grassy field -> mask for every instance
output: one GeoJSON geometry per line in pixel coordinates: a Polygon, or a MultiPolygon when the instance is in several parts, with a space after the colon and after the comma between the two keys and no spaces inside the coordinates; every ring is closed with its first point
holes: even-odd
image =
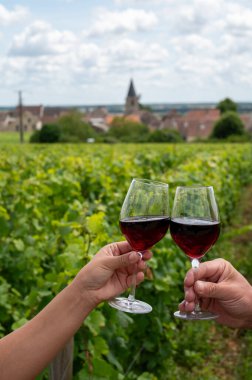
{"type": "MultiPolygon", "coordinates": [[[[19,143],[20,141],[20,137],[18,132],[0,132],[0,144],[3,143],[13,143],[11,144],[19,143]]],[[[24,140],[25,142],[29,142],[29,141],[31,134],[30,132],[25,132],[24,135],[24,140]]]]}

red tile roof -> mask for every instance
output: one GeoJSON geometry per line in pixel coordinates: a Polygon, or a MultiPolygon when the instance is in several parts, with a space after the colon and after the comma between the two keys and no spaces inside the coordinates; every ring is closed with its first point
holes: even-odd
{"type": "Polygon", "coordinates": [[[191,140],[199,138],[203,139],[207,138],[211,135],[215,122],[219,119],[220,115],[220,111],[217,109],[201,109],[197,110],[193,110],[189,112],[181,118],[181,122],[179,127],[179,131],[186,140],[191,140]]]}

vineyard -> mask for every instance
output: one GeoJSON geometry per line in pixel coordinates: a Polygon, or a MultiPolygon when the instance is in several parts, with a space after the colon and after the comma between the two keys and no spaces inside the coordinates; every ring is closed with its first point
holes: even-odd
{"type": "MultiPolygon", "coordinates": [[[[208,144],[180,145],[152,144],[126,145],[48,145],[38,146],[0,145],[0,332],[2,336],[22,325],[40,310],[62,289],[66,286],[80,269],[105,244],[122,239],[118,224],[120,209],[132,177],[147,178],[169,183],[171,208],[176,186],[197,184],[213,185],[220,212],[222,227],[221,237],[216,245],[207,255],[205,260],[220,257],[228,259],[248,277],[252,277],[252,267],[247,257],[238,258],[230,241],[243,230],[234,223],[244,189],[252,183],[252,145],[246,144],[212,145],[208,144]]],[[[191,379],[204,380],[247,378],[235,371],[240,371],[239,364],[235,370],[232,359],[226,364],[234,377],[216,372],[225,340],[230,338],[229,329],[218,326],[212,322],[182,322],[174,319],[173,314],[183,296],[183,278],[191,263],[173,243],[169,234],[153,248],[154,255],[150,262],[146,280],[137,290],[137,297],[153,305],[153,313],[146,315],[131,315],[114,310],[104,303],[91,313],[75,337],[74,364],[74,379],[149,380],[191,379]]],[[[242,343],[252,347],[251,336],[244,334],[242,343]]],[[[47,379],[47,370],[39,378],[47,379]]]]}

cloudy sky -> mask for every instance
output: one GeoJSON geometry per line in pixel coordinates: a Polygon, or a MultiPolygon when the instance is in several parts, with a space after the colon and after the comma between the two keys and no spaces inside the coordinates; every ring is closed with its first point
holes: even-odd
{"type": "Polygon", "coordinates": [[[130,78],[133,76],[137,92],[141,95],[141,103],[178,102],[216,102],[228,95],[236,101],[252,101],[252,0],[91,0],[5,0],[0,2],[0,105],[15,105],[17,101],[17,91],[22,89],[25,104],[41,103],[46,104],[120,104],[124,102],[130,78]]]}

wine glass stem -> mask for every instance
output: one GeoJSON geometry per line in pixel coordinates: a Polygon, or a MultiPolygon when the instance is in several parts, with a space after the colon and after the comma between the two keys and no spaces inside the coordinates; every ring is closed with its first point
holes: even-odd
{"type": "Polygon", "coordinates": [[[136,274],[135,272],[132,276],[132,282],[130,288],[130,292],[128,297],[128,301],[130,302],[134,302],[135,300],[136,284],[136,274]]]}
{"type": "MultiPolygon", "coordinates": [[[[130,292],[128,297],[128,301],[130,302],[134,302],[135,301],[136,285],[136,276],[137,272],[136,269],[132,276],[132,282],[130,288],[130,292]]],[[[142,254],[143,253],[139,252],[138,253],[142,260],[142,254]]]]}
{"type": "MultiPolygon", "coordinates": [[[[198,259],[195,258],[191,260],[191,264],[192,268],[197,270],[199,268],[200,262],[198,259]]],[[[195,303],[195,307],[194,312],[197,313],[201,312],[201,310],[198,299],[196,297],[195,303]]]]}

